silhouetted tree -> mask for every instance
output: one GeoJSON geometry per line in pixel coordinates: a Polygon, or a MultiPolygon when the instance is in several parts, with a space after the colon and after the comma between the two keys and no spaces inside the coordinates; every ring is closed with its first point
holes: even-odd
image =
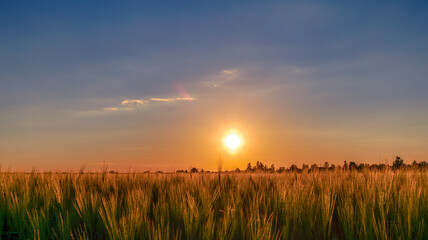
{"type": "Polygon", "coordinates": [[[330,164],[326,161],[324,164],[324,168],[327,169],[328,169],[329,165],[330,164]]]}
{"type": "Polygon", "coordinates": [[[298,170],[298,167],[297,166],[293,164],[294,165],[291,165],[289,170],[292,172],[294,172],[298,170]]]}
{"type": "Polygon", "coordinates": [[[193,167],[190,171],[192,173],[198,173],[198,169],[193,167]]]}
{"type": "Polygon", "coordinates": [[[253,171],[251,163],[248,163],[246,171],[248,172],[252,172],[253,171]]]}
{"type": "Polygon", "coordinates": [[[396,156],[396,158],[393,164],[393,169],[398,169],[402,167],[404,163],[402,162],[404,162],[403,159],[400,158],[402,157],[396,156]]]}
{"type": "Polygon", "coordinates": [[[354,162],[350,162],[349,165],[349,169],[352,170],[357,170],[358,168],[356,163],[354,162]]]}
{"type": "Polygon", "coordinates": [[[266,165],[265,166],[262,162],[258,161],[257,162],[255,167],[255,171],[260,171],[262,172],[267,170],[268,169],[266,165]]]}
{"type": "Polygon", "coordinates": [[[318,170],[318,168],[317,164],[312,164],[308,172],[313,172],[318,170]]]}
{"type": "Polygon", "coordinates": [[[344,170],[347,170],[348,169],[348,165],[347,161],[344,161],[344,165],[343,166],[344,170]]]}

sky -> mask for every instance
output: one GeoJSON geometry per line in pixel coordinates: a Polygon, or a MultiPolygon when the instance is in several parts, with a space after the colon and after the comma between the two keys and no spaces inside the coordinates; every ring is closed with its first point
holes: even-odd
{"type": "Polygon", "coordinates": [[[171,171],[193,167],[216,170],[220,160],[224,169],[245,168],[247,163],[259,161],[277,166],[332,163],[341,165],[344,161],[362,163],[390,163],[397,154],[407,162],[428,160],[428,15],[428,4],[420,1],[262,1],[1,1],[0,6],[0,161],[2,169],[76,170],[83,166],[94,171],[106,167],[122,171],[130,170],[171,171]],[[224,133],[233,128],[240,132],[245,143],[237,154],[229,154],[220,143],[224,133]]]}

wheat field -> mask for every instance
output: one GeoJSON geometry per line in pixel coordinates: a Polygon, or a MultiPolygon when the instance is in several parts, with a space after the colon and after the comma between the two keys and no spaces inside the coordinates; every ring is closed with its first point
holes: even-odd
{"type": "Polygon", "coordinates": [[[187,173],[156,174],[128,173],[124,174],[110,173],[22,173],[4,172],[0,174],[0,228],[2,239],[428,239],[428,172],[424,170],[374,171],[366,170],[361,172],[353,171],[323,171],[311,173],[230,173],[226,174],[206,173],[191,174],[187,173]]]}

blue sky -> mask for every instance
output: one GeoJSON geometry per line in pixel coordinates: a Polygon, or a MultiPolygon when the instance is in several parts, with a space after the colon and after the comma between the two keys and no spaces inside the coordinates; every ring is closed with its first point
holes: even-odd
{"type": "Polygon", "coordinates": [[[218,1],[154,2],[84,1],[63,2],[5,1],[0,4],[0,155],[3,166],[22,168],[32,167],[73,168],[83,164],[91,166],[105,161],[118,168],[135,167],[141,169],[167,169],[185,168],[191,165],[208,168],[215,168],[218,151],[213,140],[224,126],[239,125],[252,143],[241,156],[231,160],[230,166],[245,166],[246,162],[260,160],[278,165],[332,162],[341,163],[346,159],[361,162],[380,162],[399,154],[409,160],[428,160],[428,114],[427,47],[428,29],[427,4],[422,2],[363,2],[345,3],[337,1],[218,1]]]}

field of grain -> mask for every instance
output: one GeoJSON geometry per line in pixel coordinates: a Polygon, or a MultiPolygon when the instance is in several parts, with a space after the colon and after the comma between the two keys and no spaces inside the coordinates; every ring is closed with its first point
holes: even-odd
{"type": "Polygon", "coordinates": [[[350,171],[331,171],[308,173],[258,173],[234,173],[218,175],[214,173],[189,174],[183,173],[166,174],[58,173],[0,173],[0,230],[2,239],[428,239],[428,172],[419,170],[381,171],[350,171]]]}

